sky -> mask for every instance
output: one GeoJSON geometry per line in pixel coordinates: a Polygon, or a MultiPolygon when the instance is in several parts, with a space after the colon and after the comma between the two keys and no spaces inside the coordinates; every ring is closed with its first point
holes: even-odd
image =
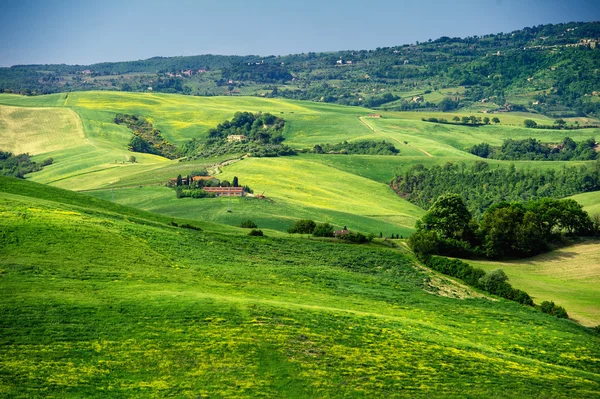
{"type": "Polygon", "coordinates": [[[300,1],[272,0],[180,0],[174,1],[138,0],[0,0],[0,66],[27,64],[76,64],[85,65],[100,62],[136,60],[159,56],[211,54],[244,55],[282,55],[307,52],[370,49],[400,45],[446,36],[462,37],[511,31],[540,24],[600,20],[600,0],[369,0],[304,0],[300,1]]]}

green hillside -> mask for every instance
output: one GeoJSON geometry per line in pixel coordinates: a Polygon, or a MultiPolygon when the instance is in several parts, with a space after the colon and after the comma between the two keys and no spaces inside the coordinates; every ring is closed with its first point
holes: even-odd
{"type": "MultiPolygon", "coordinates": [[[[74,93],[29,97],[0,93],[0,136],[1,150],[30,152],[37,159],[53,157],[53,164],[27,177],[34,181],[72,190],[90,190],[107,189],[111,191],[94,191],[94,195],[161,213],[236,225],[243,217],[255,218],[266,227],[285,230],[298,218],[309,218],[374,233],[409,235],[422,211],[395,195],[387,186],[396,174],[416,164],[472,163],[482,159],[468,153],[469,147],[482,142],[500,145],[505,138],[535,138],[551,142],[561,141],[567,134],[577,141],[594,137],[600,133],[600,128],[564,131],[523,128],[523,120],[531,118],[542,124],[552,124],[552,119],[538,115],[511,113],[500,115],[500,124],[480,126],[446,125],[421,121],[423,117],[450,118],[472,115],[468,113],[383,112],[381,118],[370,118],[364,108],[298,101],[250,97],[197,97],[167,94],[104,92],[74,92],[74,93]],[[171,142],[181,145],[193,138],[204,139],[209,129],[230,118],[238,111],[268,112],[285,119],[285,143],[298,150],[311,150],[317,144],[334,144],[346,141],[370,140],[390,142],[400,150],[399,156],[304,154],[296,157],[248,159],[215,169],[220,162],[238,157],[242,154],[228,154],[214,158],[183,162],[149,154],[132,153],[126,149],[132,134],[125,126],[114,123],[115,114],[126,113],[145,116],[171,142]],[[264,193],[274,202],[237,201],[235,215],[228,214],[229,204],[224,200],[176,201],[171,190],[157,187],[179,174],[185,175],[204,168],[222,172],[219,178],[231,179],[235,175],[259,193],[264,193]],[[129,188],[115,196],[113,188],[129,188]],[[150,192],[157,201],[144,200],[150,192]],[[137,158],[135,163],[127,162],[131,154],[137,158]],[[142,185],[145,191],[132,190],[142,185]]],[[[527,161],[511,162],[488,160],[492,165],[507,166],[514,164],[519,168],[561,168],[564,162],[535,163],[527,161]]]]}
{"type": "Polygon", "coordinates": [[[215,230],[214,225],[201,224],[202,231],[172,226],[169,219],[63,190],[0,176],[0,314],[0,391],[4,397],[369,397],[505,397],[546,397],[593,398],[600,392],[600,337],[571,321],[560,320],[512,302],[486,297],[418,268],[410,256],[377,243],[359,246],[298,238],[249,237],[240,229],[215,230]]]}

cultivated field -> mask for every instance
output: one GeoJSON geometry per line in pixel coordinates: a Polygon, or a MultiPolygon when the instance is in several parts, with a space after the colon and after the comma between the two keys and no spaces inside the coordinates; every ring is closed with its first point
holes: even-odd
{"type": "Polygon", "coordinates": [[[566,308],[570,317],[585,325],[591,326],[600,325],[600,242],[594,241],[572,246],[528,259],[508,262],[495,262],[469,261],[469,263],[487,270],[491,270],[499,268],[503,269],[509,277],[512,285],[529,293],[537,304],[547,300],[551,300],[566,308]]]}

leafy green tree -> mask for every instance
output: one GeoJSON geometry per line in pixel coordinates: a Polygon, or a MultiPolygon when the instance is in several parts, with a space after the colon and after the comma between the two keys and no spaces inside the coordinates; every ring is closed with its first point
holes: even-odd
{"type": "Polygon", "coordinates": [[[461,122],[464,124],[468,124],[470,122],[470,118],[468,116],[464,116],[461,118],[461,122]]]}
{"type": "Polygon", "coordinates": [[[537,124],[534,120],[529,119],[525,119],[527,120],[524,120],[524,126],[527,128],[534,128],[538,125],[537,124]]]}
{"type": "Polygon", "coordinates": [[[295,234],[313,234],[314,231],[316,227],[316,223],[312,220],[306,219],[300,219],[302,220],[297,220],[294,224],[289,230],[288,228],[288,233],[295,234]]]}
{"type": "Polygon", "coordinates": [[[554,316],[560,318],[568,318],[568,315],[565,309],[561,306],[556,305],[553,301],[543,301],[540,306],[540,310],[544,313],[546,313],[554,316]]]}
{"type": "Polygon", "coordinates": [[[257,228],[257,227],[256,223],[249,219],[248,219],[241,222],[240,225],[241,228],[257,228]]]}
{"type": "Polygon", "coordinates": [[[324,223],[322,224],[317,224],[312,232],[313,236],[318,237],[333,237],[333,233],[334,231],[333,226],[332,226],[328,223],[324,223]]]}
{"type": "Polygon", "coordinates": [[[502,269],[497,269],[487,272],[484,276],[479,279],[478,283],[481,288],[489,292],[494,293],[499,292],[503,285],[508,281],[508,277],[502,269]]]}
{"type": "Polygon", "coordinates": [[[408,244],[413,251],[419,258],[423,259],[428,257],[439,253],[439,239],[438,234],[434,231],[427,231],[421,230],[414,233],[410,236],[408,240],[408,244]]]}
{"type": "Polygon", "coordinates": [[[178,186],[182,186],[182,177],[180,173],[177,177],[176,185],[178,186]]]}
{"type": "Polygon", "coordinates": [[[492,121],[495,125],[496,124],[500,123],[500,119],[498,117],[494,117],[493,119],[492,117],[492,121]]]}
{"type": "Polygon", "coordinates": [[[480,233],[483,238],[483,243],[486,256],[490,258],[501,257],[512,254],[514,250],[515,237],[517,236],[525,211],[522,206],[505,203],[500,203],[487,209],[484,214],[480,226],[480,233]]]}
{"type": "Polygon", "coordinates": [[[459,122],[460,120],[461,119],[457,116],[455,116],[451,119],[455,122],[459,122]]]}
{"type": "Polygon", "coordinates": [[[472,147],[470,151],[472,154],[483,158],[488,158],[488,157],[491,153],[491,146],[487,143],[482,143],[472,147]]]}
{"type": "Polygon", "coordinates": [[[486,125],[490,123],[490,118],[486,116],[486,117],[483,118],[484,125],[485,123],[486,125]]]}
{"type": "Polygon", "coordinates": [[[238,177],[236,176],[234,176],[232,182],[232,187],[238,187],[239,185],[238,177]]]}
{"type": "Polygon", "coordinates": [[[464,239],[470,235],[470,224],[472,217],[460,195],[454,194],[448,194],[438,198],[437,200],[421,220],[417,224],[417,230],[434,231],[444,238],[464,239]]]}

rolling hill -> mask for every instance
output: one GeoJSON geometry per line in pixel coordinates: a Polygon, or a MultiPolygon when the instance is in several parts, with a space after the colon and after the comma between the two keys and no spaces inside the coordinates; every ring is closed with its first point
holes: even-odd
{"type": "Polygon", "coordinates": [[[365,247],[284,236],[248,237],[243,230],[173,219],[48,186],[0,176],[0,311],[2,315],[0,334],[0,392],[7,397],[58,396],[62,397],[155,396],[296,397],[503,397],[508,391],[512,397],[598,397],[600,386],[600,336],[570,321],[560,320],[513,302],[488,297],[420,268],[406,252],[376,242],[365,247]],[[194,230],[171,224],[195,223],[194,230]]]}
{"type": "MultiPolygon", "coordinates": [[[[552,120],[544,116],[527,114],[503,114],[500,124],[476,127],[422,122],[423,112],[383,112],[380,118],[369,118],[363,108],[317,103],[248,97],[196,97],[166,94],[144,94],[109,92],[75,92],[66,94],[30,97],[2,94],[0,98],[2,123],[0,134],[5,143],[3,150],[28,152],[41,158],[51,156],[56,162],[30,177],[35,181],[73,190],[94,190],[93,194],[106,199],[116,198],[112,188],[121,189],[115,200],[171,215],[193,214],[195,218],[237,225],[242,218],[254,216],[266,227],[285,230],[297,219],[305,217],[333,223],[340,227],[345,225],[368,232],[408,235],[422,211],[394,194],[387,186],[395,174],[415,164],[444,164],[448,162],[472,163],[480,159],[466,152],[473,145],[486,141],[493,145],[500,145],[503,139],[535,137],[549,141],[560,141],[567,132],[522,128],[524,118],[532,118],[541,124],[550,124],[552,120]],[[130,155],[126,145],[132,133],[125,127],[114,123],[116,113],[127,113],[145,116],[171,142],[180,145],[193,138],[204,139],[208,130],[240,111],[267,112],[284,117],[286,145],[310,151],[315,144],[333,144],[345,141],[370,140],[391,142],[401,151],[399,156],[339,155],[302,154],[296,157],[271,159],[247,159],[217,169],[223,178],[230,179],[235,175],[259,193],[265,192],[274,202],[235,201],[237,215],[229,215],[227,200],[194,201],[176,201],[171,190],[157,187],[178,174],[186,174],[240,156],[235,154],[189,162],[171,161],[155,155],[135,153],[137,163],[126,162],[130,155]],[[160,201],[143,201],[139,198],[150,193],[160,201]],[[53,114],[65,116],[53,118],[53,124],[40,123],[53,114]],[[148,191],[132,190],[141,185],[148,191]],[[23,129],[24,123],[30,124],[33,129],[23,129]]],[[[490,164],[505,165],[515,164],[519,168],[559,168],[563,162],[534,163],[526,161],[508,162],[489,160],[490,164]]],[[[576,141],[594,137],[600,129],[582,129],[568,132],[576,141]]],[[[441,114],[436,112],[424,114],[428,117],[464,116],[469,114],[441,114]]]]}

